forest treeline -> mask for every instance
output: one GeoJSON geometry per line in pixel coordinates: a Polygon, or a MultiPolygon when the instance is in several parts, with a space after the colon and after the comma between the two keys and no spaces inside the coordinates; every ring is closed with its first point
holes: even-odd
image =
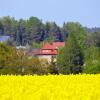
{"type": "MultiPolygon", "coordinates": [[[[41,20],[36,17],[30,17],[30,18],[26,20],[22,19],[17,20],[13,17],[6,16],[1,18],[0,19],[0,35],[8,35],[12,37],[12,41],[10,38],[10,43],[13,43],[13,45],[24,45],[28,44],[30,45],[34,45],[34,43],[39,43],[47,41],[49,42],[60,41],[65,41],[66,38],[70,32],[69,33],[68,24],[70,22],[66,23],[64,22],[62,27],[58,26],[55,22],[49,22],[43,23],[42,20],[41,20]]],[[[100,28],[85,28],[86,31],[90,33],[100,32],[100,28]]],[[[77,24],[79,24],[78,22],[77,24]]]]}
{"type": "MultiPolygon", "coordinates": [[[[0,34],[3,35],[8,35],[13,37],[12,40],[14,45],[25,45],[27,44],[32,45],[34,42],[39,43],[43,41],[50,41],[48,42],[57,41],[63,41],[65,36],[67,35],[67,33],[65,29],[60,27],[54,22],[46,22],[45,24],[41,21],[43,20],[41,20],[36,17],[30,17],[29,19],[25,20],[24,19],[14,20],[16,19],[8,16],[5,17],[1,18],[0,19],[0,34]]],[[[65,28],[65,25],[64,26],[65,28]]]]}

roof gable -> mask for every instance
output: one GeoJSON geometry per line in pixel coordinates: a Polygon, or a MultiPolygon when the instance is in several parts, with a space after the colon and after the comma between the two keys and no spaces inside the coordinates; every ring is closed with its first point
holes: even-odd
{"type": "Polygon", "coordinates": [[[58,47],[60,47],[64,46],[64,42],[55,42],[51,43],[45,43],[42,49],[58,49],[58,47]]]}
{"type": "Polygon", "coordinates": [[[42,49],[55,49],[55,48],[52,44],[48,43],[45,43],[42,49]]]}
{"type": "Polygon", "coordinates": [[[63,47],[65,44],[64,42],[54,42],[53,45],[55,48],[63,47]]]}

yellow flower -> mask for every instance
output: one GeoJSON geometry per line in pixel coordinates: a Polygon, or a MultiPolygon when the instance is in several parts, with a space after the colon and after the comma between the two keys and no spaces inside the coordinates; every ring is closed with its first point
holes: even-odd
{"type": "Polygon", "coordinates": [[[33,75],[35,76],[30,75],[20,76],[21,75],[15,76],[11,75],[1,75],[0,78],[0,100],[99,100],[100,98],[100,74],[95,75],[83,74],[84,75],[78,74],[80,75],[47,75],[49,76],[43,75],[45,76],[41,76],[33,75]]]}

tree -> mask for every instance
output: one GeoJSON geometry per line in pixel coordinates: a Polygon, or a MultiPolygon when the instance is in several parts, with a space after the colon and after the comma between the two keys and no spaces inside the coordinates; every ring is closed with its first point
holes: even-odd
{"type": "Polygon", "coordinates": [[[85,59],[83,71],[84,73],[93,74],[100,73],[100,48],[95,46],[96,45],[93,45],[87,49],[86,50],[85,55],[85,59]]]}
{"type": "Polygon", "coordinates": [[[42,24],[41,20],[40,20],[36,17],[30,17],[28,21],[27,19],[27,25],[29,32],[30,36],[30,40],[34,41],[35,42],[39,42],[41,38],[40,35],[41,37],[40,32],[41,34],[43,24],[42,24]]]}
{"type": "Polygon", "coordinates": [[[85,29],[84,29],[80,23],[74,22],[69,22],[65,25],[66,27],[66,28],[68,35],[72,33],[73,35],[74,33],[74,38],[76,38],[76,40],[80,48],[83,50],[85,49],[85,45],[86,33],[85,29]]]}
{"type": "Polygon", "coordinates": [[[18,42],[17,41],[18,45],[25,45],[26,44],[25,41],[25,37],[26,33],[25,35],[26,29],[26,21],[22,19],[20,19],[17,25],[17,33],[16,34],[17,38],[16,38],[18,42]]]}
{"type": "MultiPolygon", "coordinates": [[[[75,74],[81,72],[82,70],[81,65],[82,67],[83,61],[83,57],[79,46],[78,45],[76,40],[73,34],[71,34],[73,33],[69,34],[69,36],[65,43],[65,47],[63,51],[63,49],[59,52],[61,52],[62,50],[63,54],[61,53],[63,59],[59,59],[62,60],[58,63],[59,64],[59,65],[58,65],[59,68],[60,73],[66,74],[75,73],[75,74]],[[59,66],[60,65],[62,65],[63,66],[59,66]],[[62,63],[60,64],[59,63],[62,63]]],[[[60,58],[60,55],[59,56],[60,58]]]]}
{"type": "Polygon", "coordinates": [[[99,46],[100,48],[100,32],[96,32],[92,34],[93,40],[98,48],[99,46]]]}
{"type": "Polygon", "coordinates": [[[42,74],[42,67],[38,58],[35,57],[34,59],[34,57],[30,58],[25,55],[20,55],[19,54],[18,59],[16,62],[16,74],[26,75],[27,74],[42,74]]]}
{"type": "Polygon", "coordinates": [[[25,52],[27,51],[23,50],[20,50],[16,52],[16,49],[14,47],[8,46],[4,44],[0,43],[0,74],[19,74],[23,75],[28,74],[41,74],[45,73],[41,70],[43,70],[40,62],[38,58],[34,58],[33,56],[33,58],[29,58],[29,56],[27,56],[25,52]]]}
{"type": "Polygon", "coordinates": [[[64,51],[65,47],[62,47],[58,49],[57,62],[57,66],[59,70],[60,73],[64,73],[64,66],[65,66],[64,62],[65,62],[64,58],[64,54],[65,52],[64,51]]]}
{"type": "Polygon", "coordinates": [[[4,28],[2,23],[0,19],[0,35],[3,35],[4,33],[4,28]]]}
{"type": "Polygon", "coordinates": [[[47,22],[45,25],[45,41],[52,42],[63,41],[63,40],[60,27],[59,28],[55,22],[47,22]]]}
{"type": "Polygon", "coordinates": [[[12,17],[12,18],[8,16],[6,16],[2,18],[1,21],[2,24],[4,29],[4,34],[7,35],[13,35],[16,30],[17,21],[12,17]]]}
{"type": "Polygon", "coordinates": [[[64,21],[63,26],[61,29],[62,37],[63,35],[63,40],[65,41],[68,36],[67,27],[67,25],[64,21]]]}
{"type": "Polygon", "coordinates": [[[16,57],[16,51],[14,47],[8,46],[2,43],[0,43],[0,74],[15,74],[15,67],[16,69],[15,64],[16,59],[17,55],[16,57]]]}
{"type": "Polygon", "coordinates": [[[59,68],[57,67],[57,63],[55,61],[55,57],[53,56],[52,55],[51,62],[49,65],[48,69],[49,73],[54,74],[58,74],[59,76],[59,68]]]}

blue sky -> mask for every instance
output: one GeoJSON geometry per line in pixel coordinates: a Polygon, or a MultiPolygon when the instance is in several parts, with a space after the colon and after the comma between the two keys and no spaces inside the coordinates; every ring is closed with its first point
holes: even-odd
{"type": "Polygon", "coordinates": [[[23,18],[26,19],[30,17],[30,16],[34,16],[39,18],[43,20],[43,22],[50,21],[54,21],[59,25],[61,26],[65,20],[65,22],[71,21],[78,22],[80,22],[83,26],[94,27],[100,27],[100,0],[0,0],[0,17],[4,16],[8,16],[15,17],[17,19],[23,18]]]}

